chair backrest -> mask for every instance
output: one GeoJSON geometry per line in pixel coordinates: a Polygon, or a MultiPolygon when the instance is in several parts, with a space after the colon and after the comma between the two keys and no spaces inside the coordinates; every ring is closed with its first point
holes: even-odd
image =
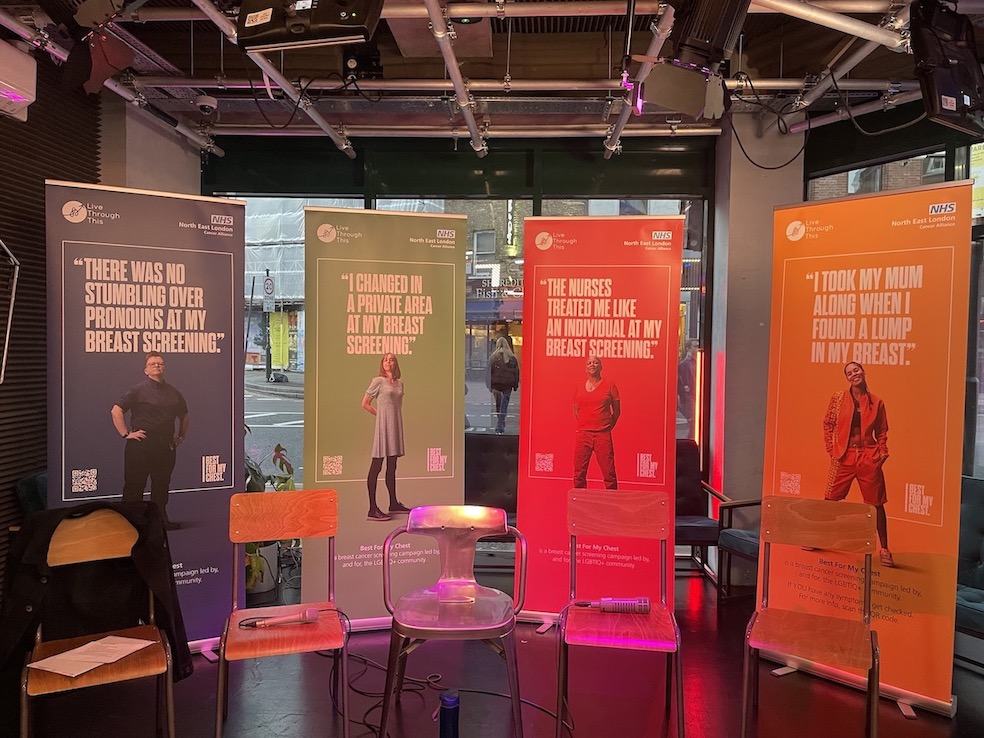
{"type": "MultiPolygon", "coordinates": [[[[50,567],[61,567],[70,565],[129,558],[139,535],[137,529],[121,514],[114,509],[105,508],[95,510],[84,515],[71,514],[60,521],[49,541],[46,560],[50,567]]],[[[140,584],[138,589],[129,590],[115,579],[116,583],[110,608],[116,608],[125,602],[137,606],[136,598],[146,592],[146,615],[140,614],[152,625],[155,621],[154,593],[144,584],[140,584]],[[127,599],[126,591],[132,591],[135,600],[127,599]]],[[[90,618],[93,611],[84,609],[89,605],[80,605],[79,617],[87,627],[93,627],[90,618]]],[[[35,636],[36,643],[42,641],[42,629],[39,624],[35,636]]],[[[104,597],[106,593],[99,593],[98,597],[104,597]]],[[[120,575],[117,569],[115,576],[120,575]]]]}
{"type": "Polygon", "coordinates": [[[638,490],[632,491],[625,490],[571,489],[568,494],[568,531],[572,536],[589,535],[642,538],[664,540],[668,539],[670,528],[668,495],[661,491],[638,490]]]}
{"type": "Polygon", "coordinates": [[[761,539],[767,543],[776,543],[853,553],[874,553],[877,543],[874,507],[866,503],[838,502],[821,499],[807,499],[795,497],[765,496],[762,503],[761,539]]]}
{"type": "Polygon", "coordinates": [[[671,528],[669,498],[667,492],[646,490],[607,490],[576,488],[568,491],[567,519],[570,538],[570,595],[572,600],[576,595],[577,536],[586,535],[619,538],[640,538],[660,541],[660,598],[665,603],[666,589],[666,575],[667,541],[671,528]]]}
{"type": "Polygon", "coordinates": [[[696,442],[691,439],[676,439],[675,494],[675,516],[708,516],[708,496],[701,484],[700,451],[696,442]]]}
{"type": "Polygon", "coordinates": [[[334,540],[338,527],[338,510],[337,491],[330,489],[237,493],[230,497],[229,538],[233,544],[233,610],[237,609],[244,557],[241,550],[244,544],[298,538],[329,538],[327,577],[328,599],[334,601],[334,540]]]}
{"type": "Polygon", "coordinates": [[[394,530],[388,535],[384,544],[384,600],[388,610],[393,611],[390,595],[390,552],[393,541],[398,535],[405,533],[430,536],[437,541],[440,558],[440,574],[437,586],[442,602],[461,602],[473,600],[476,585],[474,566],[477,540],[491,536],[512,535],[517,541],[516,575],[517,593],[514,597],[515,610],[521,609],[525,596],[526,541],[520,532],[507,523],[505,509],[473,505],[434,505],[413,508],[409,514],[406,526],[394,530]]]}
{"type": "Polygon", "coordinates": [[[470,505],[434,505],[414,508],[409,514],[406,529],[407,533],[431,536],[437,541],[440,553],[441,568],[440,581],[474,581],[474,561],[477,541],[482,537],[504,535],[507,531],[506,512],[499,508],[470,505]]]}
{"type": "Polygon", "coordinates": [[[517,508],[518,436],[477,433],[465,433],[464,500],[466,504],[489,506],[503,509],[514,519],[517,508]]]}
{"type": "Polygon", "coordinates": [[[50,541],[47,554],[47,563],[51,566],[60,566],[86,562],[129,557],[138,536],[136,529],[119,513],[110,509],[100,509],[80,517],[67,517],[59,523],[50,541]]]}
{"type": "Polygon", "coordinates": [[[241,543],[298,538],[332,537],[336,534],[338,526],[337,491],[329,489],[246,493],[233,494],[230,500],[229,538],[233,543],[241,543]]]}
{"type": "Polygon", "coordinates": [[[763,544],[763,581],[761,607],[768,607],[771,545],[779,544],[846,553],[856,553],[865,555],[862,613],[865,622],[870,623],[872,554],[877,550],[876,512],[874,506],[863,503],[779,496],[765,496],[762,500],[762,510],[760,534],[763,544]]]}

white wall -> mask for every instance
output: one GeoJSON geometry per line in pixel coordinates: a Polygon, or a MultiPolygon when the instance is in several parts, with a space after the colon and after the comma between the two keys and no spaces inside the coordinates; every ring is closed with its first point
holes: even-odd
{"type": "Polygon", "coordinates": [[[711,388],[711,482],[733,499],[752,499],[761,496],[770,332],[773,207],[802,201],[803,171],[802,134],[779,135],[775,128],[760,138],[758,115],[740,114],[726,118],[716,152],[713,312],[711,344],[707,362],[714,384],[711,388]],[[749,161],[749,157],[763,167],[778,166],[792,159],[791,163],[774,170],[762,168],[749,161]],[[743,145],[746,155],[736,140],[737,135],[743,145]]]}
{"type": "Polygon", "coordinates": [[[142,111],[113,93],[104,90],[102,94],[101,169],[101,184],[120,187],[195,195],[201,194],[201,160],[197,146],[165,123],[142,111]]]}

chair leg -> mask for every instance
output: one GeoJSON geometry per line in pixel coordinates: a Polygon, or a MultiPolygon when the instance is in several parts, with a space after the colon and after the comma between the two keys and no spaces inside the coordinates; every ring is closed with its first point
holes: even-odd
{"type": "Polygon", "coordinates": [[[731,555],[729,551],[719,548],[719,575],[718,602],[730,598],[731,578],[731,555]]]}
{"type": "Polygon", "coordinates": [[[675,664],[676,680],[675,689],[676,689],[677,729],[678,738],[684,738],[685,734],[685,710],[683,689],[684,685],[683,669],[681,652],[679,639],[678,635],[677,642],[677,649],[673,656],[673,660],[675,664]]]}
{"type": "Polygon", "coordinates": [[[20,707],[20,738],[28,738],[32,735],[31,714],[31,707],[29,698],[27,692],[27,688],[29,673],[28,668],[24,665],[21,678],[20,707]]]}
{"type": "Polygon", "coordinates": [[[557,718],[555,738],[563,738],[564,724],[568,686],[568,647],[566,643],[564,628],[559,626],[558,673],[557,698],[557,708],[556,710],[557,718]]]}
{"type": "Polygon", "coordinates": [[[224,656],[224,643],[219,650],[218,670],[216,700],[215,729],[215,738],[222,738],[224,722],[227,713],[228,663],[224,656]]]}
{"type": "Polygon", "coordinates": [[[750,718],[750,702],[752,698],[752,681],[757,679],[757,674],[753,675],[752,670],[752,664],[753,660],[752,651],[746,635],[744,651],[743,666],[742,695],[741,727],[740,734],[741,738],[746,738],[748,734],[748,726],[750,718]]]}
{"type": "Polygon", "coordinates": [[[168,738],[175,738],[175,721],[174,710],[173,687],[173,668],[170,658],[168,658],[168,667],[166,676],[165,687],[166,726],[168,738]]]}
{"type": "Polygon", "coordinates": [[[344,738],[350,738],[351,732],[349,714],[349,692],[347,635],[345,635],[341,651],[341,660],[340,667],[335,671],[340,671],[340,700],[343,726],[342,733],[344,738]]]}
{"type": "Polygon", "coordinates": [[[752,669],[751,675],[752,697],[752,705],[753,709],[757,710],[759,706],[760,683],[761,681],[759,676],[760,672],[759,649],[752,649],[751,653],[752,669]]]}
{"type": "Polygon", "coordinates": [[[880,651],[876,632],[871,631],[872,649],[872,665],[868,675],[868,718],[866,726],[866,734],[868,738],[877,738],[878,709],[880,696],[880,651]]]}
{"type": "Polygon", "coordinates": [[[404,684],[407,660],[409,653],[405,650],[410,642],[410,638],[406,638],[401,645],[401,651],[397,666],[395,688],[394,700],[396,704],[401,703],[404,684]]]}
{"type": "Polygon", "coordinates": [[[516,738],[523,738],[523,730],[522,707],[518,668],[518,660],[515,631],[513,630],[501,637],[505,659],[512,706],[514,734],[516,738]]]}
{"type": "Polygon", "coordinates": [[[407,639],[392,629],[387,666],[385,684],[382,700],[382,706],[379,736],[385,738],[391,702],[395,685],[397,681],[397,672],[402,650],[407,639]]]}
{"type": "Polygon", "coordinates": [[[665,689],[664,710],[668,720],[673,706],[673,689],[674,671],[673,654],[667,651],[665,681],[665,689]]]}

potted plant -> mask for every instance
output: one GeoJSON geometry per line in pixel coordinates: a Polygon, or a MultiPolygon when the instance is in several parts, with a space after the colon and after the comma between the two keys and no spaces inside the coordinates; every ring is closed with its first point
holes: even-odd
{"type": "MultiPolygon", "coordinates": [[[[250,543],[245,545],[246,572],[245,581],[247,596],[254,599],[268,593],[276,594],[280,541],[273,540],[250,543]]],[[[287,491],[296,489],[293,477],[294,469],[285,448],[279,442],[274,449],[271,458],[278,472],[267,474],[262,470],[262,465],[247,454],[245,459],[246,471],[246,491],[265,491],[269,484],[275,491],[287,491]]]]}

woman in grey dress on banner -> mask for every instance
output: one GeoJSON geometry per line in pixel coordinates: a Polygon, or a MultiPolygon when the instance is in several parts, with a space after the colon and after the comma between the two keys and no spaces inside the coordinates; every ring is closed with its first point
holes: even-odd
{"type": "Polygon", "coordinates": [[[368,521],[387,521],[395,514],[407,514],[409,509],[400,503],[396,494],[396,473],[397,459],[405,454],[402,409],[404,390],[399,364],[395,354],[387,353],[381,358],[379,375],[373,378],[362,400],[362,407],[376,418],[372,451],[372,459],[367,478],[369,504],[368,521]],[[376,500],[376,490],[378,478],[385,458],[386,463],[385,482],[389,495],[389,514],[384,513],[379,507],[376,500]]]}

